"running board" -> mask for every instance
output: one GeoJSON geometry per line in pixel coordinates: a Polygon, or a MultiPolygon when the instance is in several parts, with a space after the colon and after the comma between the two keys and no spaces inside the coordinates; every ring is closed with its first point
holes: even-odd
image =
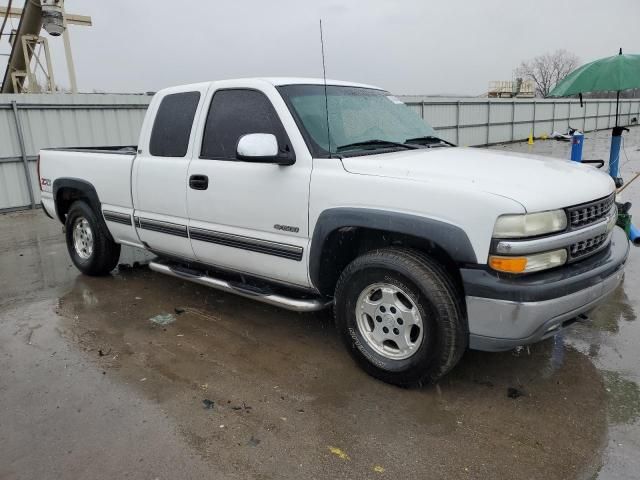
{"type": "Polygon", "coordinates": [[[299,312],[312,312],[322,310],[332,305],[332,300],[321,298],[302,299],[284,296],[268,292],[263,292],[251,286],[247,286],[208,276],[201,272],[194,270],[151,261],[149,264],[149,268],[154,271],[226,292],[231,293],[292,311],[299,312]]]}

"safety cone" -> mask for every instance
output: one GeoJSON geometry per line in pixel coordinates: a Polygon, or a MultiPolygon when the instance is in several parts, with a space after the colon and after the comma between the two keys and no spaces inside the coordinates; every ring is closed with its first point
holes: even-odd
{"type": "Polygon", "coordinates": [[[528,138],[528,143],[529,145],[533,145],[534,144],[533,133],[530,133],[529,137],[528,138]]]}

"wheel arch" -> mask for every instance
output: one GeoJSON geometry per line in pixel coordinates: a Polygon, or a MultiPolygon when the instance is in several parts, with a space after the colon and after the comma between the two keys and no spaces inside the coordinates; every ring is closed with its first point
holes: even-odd
{"type": "Polygon", "coordinates": [[[95,212],[101,216],[101,204],[96,189],[91,183],[81,179],[73,178],[57,178],[53,184],[52,191],[58,219],[63,223],[71,205],[74,201],[82,199],[86,200],[95,212]]]}
{"type": "Polygon", "coordinates": [[[56,214],[59,220],[64,224],[66,219],[66,216],[73,203],[78,200],[85,200],[93,210],[107,235],[109,240],[114,241],[113,237],[103,217],[100,201],[95,187],[89,182],[85,180],[74,178],[59,178],[54,181],[52,189],[56,214]]]}
{"type": "Polygon", "coordinates": [[[467,235],[460,227],[441,221],[420,216],[382,210],[355,208],[334,208],[323,211],[316,223],[312,238],[309,256],[309,273],[312,284],[324,295],[333,295],[333,290],[343,268],[360,254],[376,248],[398,245],[417,249],[430,254],[451,270],[455,280],[462,288],[462,282],[459,271],[459,265],[477,263],[475,252],[467,235]]]}

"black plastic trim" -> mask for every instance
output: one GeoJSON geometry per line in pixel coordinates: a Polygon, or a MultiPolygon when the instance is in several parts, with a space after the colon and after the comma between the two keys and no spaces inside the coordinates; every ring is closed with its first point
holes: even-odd
{"type": "Polygon", "coordinates": [[[51,216],[53,215],[49,213],[44,204],[44,202],[41,202],[41,207],[45,214],[45,215],[51,219],[55,220],[54,216],[51,216]]]}
{"type": "Polygon", "coordinates": [[[492,271],[488,268],[461,268],[461,274],[466,295],[471,296],[518,302],[532,302],[549,300],[577,292],[598,284],[624,267],[629,251],[629,242],[625,233],[621,228],[615,226],[609,248],[586,259],[554,269],[542,272],[519,276],[500,274],[492,271]]]}
{"type": "Polygon", "coordinates": [[[232,247],[255,252],[284,258],[297,261],[301,261],[303,256],[303,248],[297,246],[237,235],[197,228],[189,227],[190,239],[232,247]]]}
{"type": "Polygon", "coordinates": [[[338,229],[346,227],[360,227],[414,236],[433,242],[446,251],[449,256],[456,262],[460,264],[477,264],[477,259],[469,238],[461,228],[444,222],[424,217],[382,210],[358,208],[332,208],[324,211],[318,218],[313,234],[310,253],[310,276],[314,285],[319,286],[323,246],[331,233],[338,229]]]}
{"type": "Polygon", "coordinates": [[[137,228],[176,236],[188,239],[187,226],[173,223],[139,217],[135,217],[135,224],[137,228]]]}
{"type": "Polygon", "coordinates": [[[65,215],[61,213],[58,207],[58,194],[60,189],[67,188],[76,190],[82,193],[89,204],[98,217],[99,221],[101,221],[109,239],[109,240],[114,241],[110,231],[104,219],[100,214],[101,210],[101,204],[95,187],[90,183],[84,180],[75,178],[63,178],[65,177],[56,179],[53,183],[52,188],[53,197],[56,208],[56,215],[63,225],[66,220],[65,215]]]}
{"type": "Polygon", "coordinates": [[[56,206],[56,212],[59,219],[63,224],[65,221],[64,215],[58,212],[58,193],[60,189],[65,188],[73,189],[81,192],[88,200],[95,212],[99,213],[101,210],[101,204],[94,186],[90,183],[84,180],[75,178],[58,178],[53,183],[52,190],[54,202],[56,206]]]}
{"type": "Polygon", "coordinates": [[[131,216],[128,214],[105,210],[103,212],[104,219],[111,222],[118,223],[130,226],[132,225],[131,216]]]}

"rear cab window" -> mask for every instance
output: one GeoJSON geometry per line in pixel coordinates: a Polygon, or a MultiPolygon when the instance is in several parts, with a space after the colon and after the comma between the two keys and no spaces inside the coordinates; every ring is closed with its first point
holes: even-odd
{"type": "Polygon", "coordinates": [[[192,91],[166,95],[162,100],[156,114],[151,134],[149,150],[152,156],[167,157],[184,157],[188,151],[189,141],[194,120],[200,98],[200,92],[192,91]]]}

